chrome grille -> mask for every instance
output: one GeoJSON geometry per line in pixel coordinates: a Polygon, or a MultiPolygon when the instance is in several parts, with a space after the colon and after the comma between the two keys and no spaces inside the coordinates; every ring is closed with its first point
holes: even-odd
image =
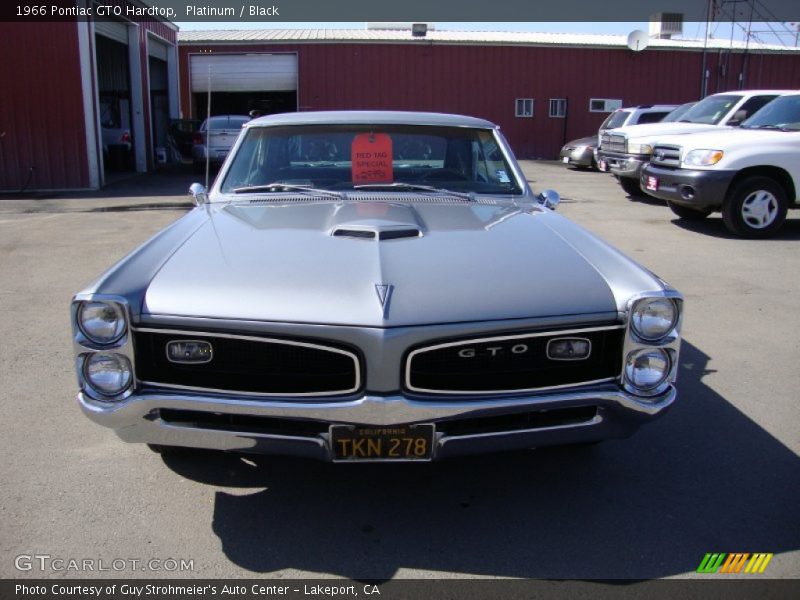
{"type": "Polygon", "coordinates": [[[445,342],[412,350],[406,359],[404,384],[408,391],[424,394],[479,394],[524,392],[587,384],[613,380],[620,374],[621,366],[624,325],[609,326],[542,332],[536,332],[445,342]],[[548,343],[555,339],[575,336],[589,340],[593,351],[585,360],[561,360],[548,357],[548,343]]]}
{"type": "Polygon", "coordinates": [[[680,168],[680,147],[675,146],[658,145],[654,147],[650,162],[657,166],[669,168],[680,168]]]}
{"type": "Polygon", "coordinates": [[[152,329],[136,329],[134,339],[137,378],[142,384],[158,387],[260,396],[323,396],[344,395],[358,391],[361,387],[360,361],[355,353],[345,349],[311,342],[211,332],[152,329]],[[191,341],[209,342],[213,349],[213,360],[199,364],[174,363],[167,355],[167,345],[172,341],[191,341]]]}
{"type": "Polygon", "coordinates": [[[601,140],[601,147],[604,151],[611,152],[618,152],[625,153],[627,150],[626,138],[624,135],[604,133],[603,132],[601,140]]]}

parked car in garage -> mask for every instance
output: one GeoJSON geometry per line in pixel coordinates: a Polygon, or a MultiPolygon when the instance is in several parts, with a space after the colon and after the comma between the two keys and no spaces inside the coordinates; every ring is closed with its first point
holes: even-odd
{"type": "Polygon", "coordinates": [[[598,167],[601,171],[609,171],[616,177],[626,194],[633,196],[642,195],[639,182],[643,167],[650,159],[654,141],[668,135],[679,135],[736,126],[772,100],[789,90],[747,90],[720,93],[709,96],[698,102],[692,107],[677,121],[664,123],[644,124],[623,127],[602,133],[597,157],[598,167]]]}
{"type": "Polygon", "coordinates": [[[481,119],[444,114],[366,111],[287,113],[248,122],[209,192],[193,184],[197,207],[122,260],[74,297],[71,307],[80,407],[91,420],[113,429],[127,442],[146,442],[159,451],[176,446],[303,456],[335,461],[423,461],[467,454],[623,437],[665,412],[675,400],[682,307],[682,295],[655,275],[553,210],[559,200],[555,191],[533,192],[497,125],[481,119]]]}
{"type": "Polygon", "coordinates": [[[696,133],[684,136],[668,136],[665,141],[655,141],[651,162],[643,168],[640,184],[644,192],[666,201],[674,213],[683,219],[701,219],[716,211],[721,211],[725,225],[732,233],[747,237],[769,237],[783,225],[788,208],[800,208],[800,94],[779,96],[734,130],[696,133]]]}
{"type": "Polygon", "coordinates": [[[596,164],[594,156],[597,144],[597,136],[590,136],[570,141],[562,147],[559,157],[563,164],[580,168],[589,168],[596,169],[596,164]]]}
{"type": "Polygon", "coordinates": [[[224,115],[220,116],[214,116],[204,120],[199,129],[194,135],[192,150],[193,163],[196,172],[204,171],[207,159],[211,164],[218,166],[224,161],[242,129],[243,125],[250,121],[250,117],[245,115],[224,115]]]}

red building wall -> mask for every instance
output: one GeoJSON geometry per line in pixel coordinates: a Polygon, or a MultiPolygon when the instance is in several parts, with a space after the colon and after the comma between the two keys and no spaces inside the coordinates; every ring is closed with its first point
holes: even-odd
{"type": "MultiPolygon", "coordinates": [[[[555,158],[564,141],[592,134],[607,114],[588,112],[589,98],[622,99],[624,105],[655,103],[682,103],[699,98],[702,53],[695,51],[649,49],[639,53],[618,49],[437,44],[423,41],[403,44],[377,43],[234,44],[224,45],[184,44],[179,45],[182,107],[184,115],[192,115],[188,55],[202,51],[223,52],[297,52],[299,75],[298,105],[300,110],[352,109],[428,110],[466,114],[485,118],[499,124],[519,157],[555,158]],[[547,116],[550,98],[569,99],[568,121],[547,116]],[[535,98],[534,118],[515,118],[515,98],[535,98]]],[[[755,55],[748,55],[747,87],[800,89],[800,55],[775,54],[755,55]]],[[[717,68],[721,58],[716,52],[709,53],[709,93],[737,88],[742,55],[731,55],[726,78],[717,79],[717,68]]]]}
{"type": "Polygon", "coordinates": [[[77,27],[75,23],[1,23],[0,28],[0,108],[0,190],[89,187],[89,179],[86,158],[86,137],[84,123],[77,27]]]}

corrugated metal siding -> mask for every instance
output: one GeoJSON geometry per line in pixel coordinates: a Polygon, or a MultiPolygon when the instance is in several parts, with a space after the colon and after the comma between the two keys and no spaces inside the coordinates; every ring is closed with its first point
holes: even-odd
{"type": "MultiPolygon", "coordinates": [[[[475,45],[364,43],[320,43],[274,44],[222,45],[183,44],[179,46],[183,114],[192,113],[187,73],[189,52],[298,52],[299,67],[298,104],[301,110],[356,109],[430,110],[459,113],[485,118],[499,124],[519,157],[555,158],[564,141],[592,134],[607,115],[588,112],[589,98],[621,99],[624,105],[655,103],[677,104],[697,99],[700,88],[701,52],[651,49],[637,54],[628,50],[496,45],[475,45]],[[568,98],[569,112],[565,130],[564,120],[547,116],[550,98],[568,98]],[[514,117],[515,98],[535,98],[534,118],[514,117]]],[[[750,54],[747,83],[755,87],[800,87],[800,55],[750,54]]],[[[716,63],[712,60],[709,93],[739,87],[733,77],[716,87],[716,63]]],[[[741,56],[733,54],[729,71],[738,74],[741,56]]]]}
{"type": "Polygon", "coordinates": [[[0,190],[71,188],[89,187],[85,130],[83,111],[77,28],[75,23],[5,23],[0,26],[0,80],[5,90],[0,108],[0,190]]]}

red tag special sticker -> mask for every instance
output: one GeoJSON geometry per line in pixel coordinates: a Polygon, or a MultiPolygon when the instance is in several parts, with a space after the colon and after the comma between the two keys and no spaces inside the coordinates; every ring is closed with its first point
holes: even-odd
{"type": "Polygon", "coordinates": [[[384,183],[393,183],[392,158],[392,141],[389,135],[385,134],[366,133],[355,136],[351,145],[352,179],[353,184],[384,183]]]}

